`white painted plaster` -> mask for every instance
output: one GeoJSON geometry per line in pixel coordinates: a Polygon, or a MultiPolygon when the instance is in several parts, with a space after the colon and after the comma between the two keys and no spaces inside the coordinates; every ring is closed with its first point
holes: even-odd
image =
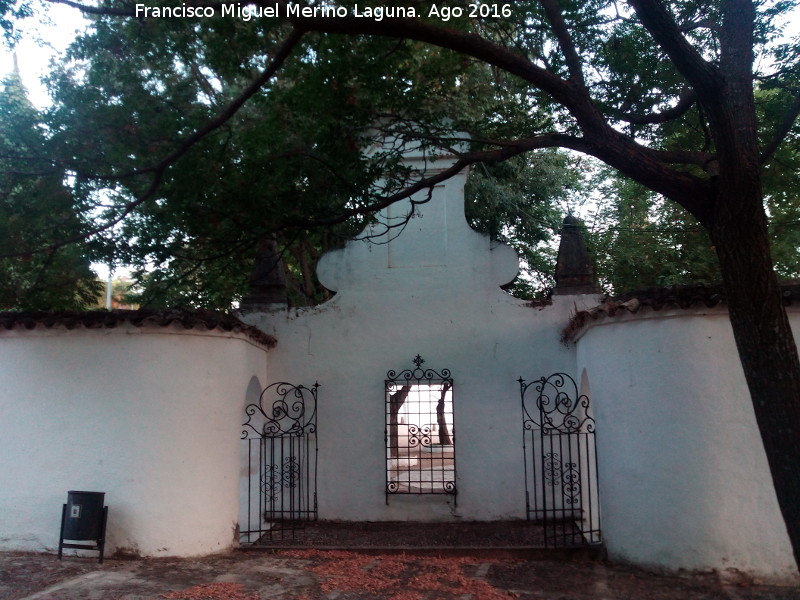
{"type": "MultiPolygon", "coordinates": [[[[597,297],[557,297],[552,306],[535,309],[498,288],[512,279],[518,270],[518,259],[510,247],[492,242],[469,228],[464,216],[463,193],[466,171],[435,187],[431,199],[398,237],[397,230],[370,243],[354,241],[322,258],[317,273],[325,286],[338,292],[332,300],[316,308],[249,315],[248,320],[280,340],[270,355],[269,380],[307,384],[320,382],[318,439],[319,447],[318,489],[320,518],[350,520],[400,520],[505,519],[525,517],[525,495],[519,377],[532,378],[574,368],[574,351],[559,344],[560,332],[576,302],[592,305],[597,297]],[[392,495],[385,503],[384,386],[387,371],[414,368],[411,361],[419,352],[426,361],[423,367],[452,370],[458,507],[449,496],[392,495]]],[[[445,157],[429,166],[428,175],[453,163],[445,157]]],[[[407,203],[381,215],[388,220],[409,210],[407,203]]],[[[421,169],[418,156],[408,159],[421,169]]]]}
{"type": "MultiPolygon", "coordinates": [[[[596,417],[604,541],[611,557],[667,568],[713,569],[737,569],[769,580],[791,580],[798,575],[781,515],[726,311],[700,311],[679,310],[603,319],[585,331],[578,344],[578,369],[586,371],[596,417]]],[[[800,325],[800,312],[789,313],[796,333],[800,325]]]]}
{"type": "Polygon", "coordinates": [[[54,551],[58,545],[61,509],[69,490],[103,491],[109,511],[107,554],[126,549],[144,555],[198,555],[232,548],[238,516],[238,485],[241,413],[251,376],[265,377],[266,351],[240,335],[220,333],[122,326],[115,329],[15,331],[0,334],[0,550],[54,551]]]}

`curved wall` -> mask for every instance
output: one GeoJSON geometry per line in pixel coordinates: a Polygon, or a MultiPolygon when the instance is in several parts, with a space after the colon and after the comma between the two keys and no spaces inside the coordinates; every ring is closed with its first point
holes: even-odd
{"type": "Polygon", "coordinates": [[[105,491],[109,515],[106,553],[121,551],[144,555],[195,555],[226,550],[234,545],[238,517],[239,435],[248,383],[254,375],[264,380],[266,351],[241,335],[214,332],[125,326],[107,330],[52,330],[14,331],[0,334],[0,490],[0,549],[41,551],[57,549],[62,505],[68,490],[105,491]]]}
{"type": "MultiPolygon", "coordinates": [[[[610,556],[642,564],[670,568],[739,570],[770,579],[783,580],[796,578],[797,572],[780,512],[728,318],[724,310],[696,314],[686,310],[602,320],[585,331],[578,342],[578,374],[584,370],[589,382],[596,416],[603,534],[610,556]]],[[[789,313],[796,333],[800,328],[800,313],[789,313]]]]}

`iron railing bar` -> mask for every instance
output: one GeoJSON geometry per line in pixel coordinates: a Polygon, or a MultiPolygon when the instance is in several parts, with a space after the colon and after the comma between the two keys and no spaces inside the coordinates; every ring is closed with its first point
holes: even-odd
{"type": "MultiPolygon", "coordinates": [[[[575,510],[572,484],[572,475],[571,470],[573,458],[572,448],[573,434],[569,432],[566,433],[567,449],[567,456],[566,471],[569,476],[569,482],[562,477],[562,503],[564,500],[563,496],[566,492],[570,494],[570,519],[564,523],[564,527],[569,529],[572,544],[574,545],[576,532],[575,514],[575,510]]],[[[579,495],[577,499],[579,509],[582,505],[582,499],[579,495]]],[[[578,477],[580,474],[580,470],[578,470],[578,477]]]]}
{"type": "Polygon", "coordinates": [[[252,513],[252,508],[251,504],[252,500],[252,439],[247,439],[247,462],[248,466],[247,489],[247,530],[245,534],[247,543],[251,542],[252,521],[251,517],[252,513]]]}
{"type": "MultiPolygon", "coordinates": [[[[266,453],[265,456],[265,468],[269,469],[270,493],[269,497],[265,497],[265,503],[269,503],[269,509],[265,511],[265,517],[269,514],[268,525],[270,532],[270,539],[273,539],[275,530],[274,524],[276,507],[275,503],[276,499],[275,492],[275,472],[273,462],[275,458],[275,437],[269,437],[270,444],[269,449],[270,464],[266,465],[266,453]]],[[[265,454],[266,452],[266,443],[265,445],[265,454]]]]}
{"type": "MultiPolygon", "coordinates": [[[[590,439],[588,433],[583,432],[583,443],[585,450],[585,462],[587,473],[586,478],[586,501],[587,503],[585,523],[585,529],[589,531],[593,530],[594,506],[594,501],[592,483],[592,479],[593,475],[591,465],[590,439]]],[[[591,544],[593,535],[590,532],[589,539],[585,541],[591,544]]]]}
{"type": "Polygon", "coordinates": [[[309,484],[303,486],[303,482],[306,481],[310,473],[309,469],[310,463],[310,458],[309,454],[310,448],[309,441],[310,443],[310,436],[304,436],[303,443],[303,463],[302,473],[306,473],[306,476],[300,478],[301,494],[300,496],[301,512],[306,512],[310,506],[309,501],[309,484]]]}
{"type": "Polygon", "coordinates": [[[527,449],[527,435],[524,404],[524,391],[522,378],[520,376],[521,394],[521,407],[522,413],[523,433],[522,440],[524,477],[525,489],[526,516],[526,520],[530,520],[530,501],[528,481],[527,449]]]}
{"type": "MultiPolygon", "coordinates": [[[[273,473],[270,466],[267,465],[267,444],[266,439],[262,439],[259,472],[260,476],[266,478],[267,474],[266,469],[270,468],[268,475],[269,479],[262,480],[261,487],[262,490],[260,494],[263,501],[263,510],[260,511],[260,519],[265,521],[265,528],[268,528],[270,538],[272,538],[272,526],[267,516],[271,515],[271,511],[274,507],[268,504],[272,496],[267,495],[267,489],[272,489],[272,481],[273,473]],[[266,488],[267,482],[269,482],[270,488],[266,488]]],[[[274,444],[273,438],[270,438],[270,444],[274,444]]],[[[270,457],[272,450],[270,446],[270,457]]]]}
{"type": "Polygon", "coordinates": [[[602,543],[602,525],[601,518],[602,520],[599,487],[599,476],[598,461],[596,445],[596,435],[595,431],[592,431],[593,457],[594,468],[593,475],[597,483],[597,490],[596,494],[597,498],[597,513],[596,517],[597,543],[602,543]]]}
{"type": "Polygon", "coordinates": [[[285,509],[285,494],[283,488],[284,483],[283,483],[285,459],[285,446],[284,439],[280,437],[280,457],[279,466],[280,470],[279,489],[280,492],[279,497],[279,502],[278,517],[280,522],[281,538],[285,537],[285,534],[283,530],[285,509]]]}
{"type": "MultiPolygon", "coordinates": [[[[295,442],[299,445],[300,438],[290,437],[289,450],[290,455],[288,464],[289,468],[289,477],[288,481],[289,495],[289,519],[293,539],[294,537],[296,525],[295,519],[296,489],[298,492],[295,470],[296,459],[295,452],[295,442]]],[[[299,454],[299,447],[297,449],[299,454]]]]}
{"type": "Polygon", "coordinates": [[[540,437],[540,456],[542,461],[543,485],[543,509],[542,513],[543,517],[543,523],[545,539],[545,547],[549,546],[550,537],[548,513],[548,510],[550,503],[547,498],[548,494],[546,477],[547,467],[545,460],[545,436],[543,430],[540,437]]]}

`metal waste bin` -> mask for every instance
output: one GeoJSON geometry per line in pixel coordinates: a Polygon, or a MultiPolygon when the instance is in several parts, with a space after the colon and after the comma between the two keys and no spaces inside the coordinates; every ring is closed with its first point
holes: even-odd
{"type": "Polygon", "coordinates": [[[62,506],[62,519],[58,555],[61,560],[63,548],[73,548],[99,551],[99,563],[103,562],[105,535],[108,508],[104,506],[104,492],[80,491],[68,491],[67,503],[62,506]]]}

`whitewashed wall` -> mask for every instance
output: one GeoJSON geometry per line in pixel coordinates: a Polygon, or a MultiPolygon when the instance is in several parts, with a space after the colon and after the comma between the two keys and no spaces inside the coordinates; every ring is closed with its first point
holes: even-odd
{"type": "Polygon", "coordinates": [[[0,550],[53,551],[58,545],[61,510],[68,490],[104,491],[109,509],[107,553],[126,551],[148,556],[188,556],[226,550],[234,545],[239,506],[238,492],[241,422],[248,386],[253,377],[265,379],[266,351],[242,335],[155,327],[122,326],[103,330],[43,330],[2,332],[0,340],[0,550]]]}
{"type": "MultiPolygon", "coordinates": [[[[279,339],[279,346],[270,353],[269,380],[309,385],[319,380],[319,518],[359,520],[504,519],[525,517],[525,497],[519,376],[531,379],[557,371],[574,370],[574,351],[559,344],[560,331],[579,298],[558,297],[552,306],[536,309],[502,291],[499,286],[512,280],[518,269],[518,258],[508,246],[490,244],[489,239],[469,229],[464,216],[463,191],[465,172],[435,187],[432,198],[399,236],[397,230],[370,243],[349,241],[345,249],[324,256],[317,270],[323,285],[337,292],[331,301],[313,309],[254,314],[245,319],[279,339]],[[451,369],[454,385],[454,405],[457,507],[450,496],[392,495],[385,504],[384,383],[387,371],[410,368],[417,353],[425,359],[424,368],[451,369]]],[[[395,219],[409,210],[407,205],[393,207],[383,218],[395,219]]],[[[452,163],[440,159],[427,174],[452,163]]]]}
{"type": "MultiPolygon", "coordinates": [[[[768,579],[787,580],[796,576],[796,569],[778,505],[728,318],[724,310],[653,312],[596,321],[578,340],[578,369],[589,381],[597,423],[597,439],[604,540],[611,557],[654,566],[697,569],[736,569],[768,579]]],[[[800,313],[795,310],[789,313],[795,332],[800,331],[800,313]]]]}

